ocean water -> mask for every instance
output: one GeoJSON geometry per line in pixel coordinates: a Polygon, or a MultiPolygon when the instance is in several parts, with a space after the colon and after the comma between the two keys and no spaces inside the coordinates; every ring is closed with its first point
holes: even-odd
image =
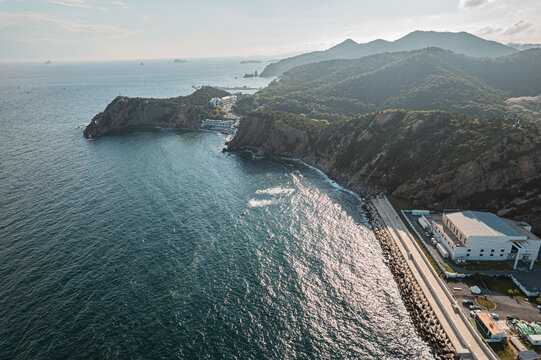
{"type": "Polygon", "coordinates": [[[298,162],[274,158],[258,158],[249,153],[221,154],[225,136],[208,132],[153,131],[85,141],[80,125],[88,122],[119,93],[130,96],[165,97],[190,94],[192,84],[265,86],[265,79],[242,79],[243,73],[262,70],[265,64],[240,65],[238,60],[195,60],[183,65],[162,61],[96,63],[0,64],[0,304],[0,359],[309,359],[346,358],[369,359],[431,359],[428,347],[418,338],[376,241],[368,227],[358,198],[338,188],[318,172],[298,162]]]}

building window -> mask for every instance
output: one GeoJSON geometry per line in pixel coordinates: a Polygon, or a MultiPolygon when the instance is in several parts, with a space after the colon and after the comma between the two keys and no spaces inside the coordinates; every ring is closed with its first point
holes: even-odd
{"type": "Polygon", "coordinates": [[[471,252],[471,249],[468,249],[467,252],[471,252]]]}
{"type": "Polygon", "coordinates": [[[484,252],[484,249],[481,249],[480,252],[484,252]]]}
{"type": "Polygon", "coordinates": [[[491,256],[495,255],[491,253],[490,256],[491,256]]]}
{"type": "Polygon", "coordinates": [[[501,252],[504,252],[504,249],[501,249],[501,252]]]}
{"type": "Polygon", "coordinates": [[[469,253],[465,256],[469,257],[471,255],[469,253]]]}
{"type": "Polygon", "coordinates": [[[503,257],[504,255],[505,254],[500,254],[500,257],[503,257]]]}
{"type": "Polygon", "coordinates": [[[491,252],[495,252],[494,248],[493,250],[492,248],[491,252]]]}
{"type": "Polygon", "coordinates": [[[478,255],[481,257],[484,255],[482,254],[478,255]]]}

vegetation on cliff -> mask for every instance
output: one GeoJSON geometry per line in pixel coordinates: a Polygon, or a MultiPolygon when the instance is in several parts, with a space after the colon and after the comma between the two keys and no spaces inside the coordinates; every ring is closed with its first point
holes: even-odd
{"type": "Polygon", "coordinates": [[[108,134],[156,127],[179,128],[200,128],[200,119],[207,118],[218,119],[223,118],[224,112],[219,108],[210,108],[209,101],[214,97],[228,96],[229,92],[210,87],[204,87],[189,95],[166,99],[144,98],[131,98],[120,96],[114,99],[103,112],[96,115],[84,131],[84,136],[88,138],[94,138],[108,134]]]}
{"type": "Polygon", "coordinates": [[[238,111],[245,114],[261,106],[271,109],[306,115],[307,117],[337,121],[353,117],[359,114],[392,108],[401,108],[411,110],[444,110],[476,117],[493,117],[520,113],[504,102],[508,97],[535,96],[541,94],[541,49],[534,49],[495,59],[476,59],[436,48],[430,48],[417,51],[379,54],[352,60],[334,60],[300,66],[285,73],[279,81],[274,81],[271,85],[252,96],[244,96],[235,107],[238,111]]]}
{"type": "Polygon", "coordinates": [[[320,168],[336,180],[355,190],[362,191],[373,189],[406,198],[416,205],[442,209],[446,207],[471,207],[503,212],[532,222],[539,227],[541,218],[541,189],[538,185],[541,180],[541,133],[530,121],[517,122],[510,118],[472,118],[458,114],[440,111],[419,111],[389,110],[366,114],[350,119],[331,123],[295,114],[265,110],[261,110],[251,114],[242,122],[237,135],[230,144],[229,149],[249,148],[260,153],[300,158],[307,162],[320,168]],[[530,205],[527,213],[522,207],[526,202],[530,205]]]}

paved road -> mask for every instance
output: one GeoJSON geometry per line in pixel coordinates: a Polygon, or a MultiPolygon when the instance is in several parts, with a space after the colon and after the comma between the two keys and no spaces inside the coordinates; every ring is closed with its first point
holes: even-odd
{"type": "Polygon", "coordinates": [[[480,337],[469,321],[459,309],[457,304],[444,283],[437,275],[405,226],[387,199],[383,197],[371,199],[398,245],[419,284],[455,348],[459,351],[466,349],[470,351],[472,358],[482,360],[499,360],[497,356],[480,337]],[[411,252],[411,257],[407,256],[411,252]]]}
{"type": "MultiPolygon", "coordinates": [[[[486,289],[482,288],[482,295],[488,296],[497,306],[495,310],[488,310],[488,312],[498,314],[501,319],[505,320],[507,315],[512,315],[517,316],[521,319],[530,322],[541,322],[541,313],[538,309],[536,304],[532,304],[524,301],[517,300],[509,296],[493,292],[489,293],[486,289]]],[[[471,294],[467,285],[463,283],[454,283],[449,285],[459,305],[465,299],[475,301],[477,296],[471,294]],[[461,291],[453,290],[456,288],[461,288],[461,291]]],[[[464,311],[469,315],[469,310],[464,307],[464,311]]]]}

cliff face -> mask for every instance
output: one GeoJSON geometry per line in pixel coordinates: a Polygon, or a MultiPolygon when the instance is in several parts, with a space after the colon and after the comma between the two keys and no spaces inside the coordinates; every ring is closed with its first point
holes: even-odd
{"type": "Polygon", "coordinates": [[[273,155],[298,158],[322,170],[329,176],[343,185],[357,192],[366,194],[378,191],[383,191],[408,200],[415,206],[441,210],[445,208],[472,208],[499,211],[500,215],[528,221],[537,233],[541,233],[541,139],[537,132],[492,122],[485,124],[476,125],[480,130],[473,128],[464,129],[462,125],[477,120],[457,120],[452,114],[445,112],[422,112],[388,111],[370,115],[358,120],[312,128],[256,113],[244,118],[238,132],[227,149],[250,149],[260,155],[273,155]]]}
{"type": "Polygon", "coordinates": [[[104,111],[95,116],[84,131],[84,137],[89,138],[94,138],[110,134],[160,127],[164,128],[189,129],[199,128],[201,118],[215,118],[220,115],[218,109],[213,109],[209,106],[209,102],[212,98],[230,95],[228,92],[211,87],[205,86],[188,95],[165,99],[116,97],[104,111]]]}
{"type": "Polygon", "coordinates": [[[183,104],[173,105],[163,104],[158,102],[153,99],[145,99],[121,97],[117,97],[107,107],[104,111],[96,115],[84,131],[84,136],[88,138],[95,138],[112,133],[125,132],[140,129],[146,129],[158,127],[171,128],[192,128],[199,127],[198,119],[188,115],[187,106],[183,104]]]}
{"type": "Polygon", "coordinates": [[[392,193],[396,196],[409,199],[414,205],[422,205],[429,204],[433,207],[440,210],[446,208],[484,208],[496,212],[500,215],[524,220],[532,224],[536,233],[541,235],[541,138],[536,134],[521,132],[505,138],[492,148],[484,152],[470,161],[464,163],[452,170],[434,173],[427,177],[409,181],[402,184],[392,193]]]}

